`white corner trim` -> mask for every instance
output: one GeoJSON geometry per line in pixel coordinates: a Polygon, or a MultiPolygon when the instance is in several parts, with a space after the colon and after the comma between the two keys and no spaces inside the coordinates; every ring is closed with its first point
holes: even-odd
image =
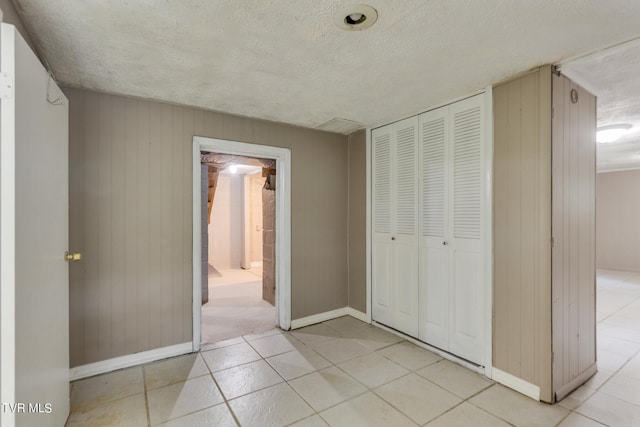
{"type": "Polygon", "coordinates": [[[523,394],[540,402],[540,388],[537,386],[519,378],[493,367],[492,368],[492,379],[499,383],[523,394]]]}
{"type": "Polygon", "coordinates": [[[341,308],[326,312],[320,313],[291,321],[291,329],[296,329],[330,320],[347,315],[355,318],[364,322],[367,322],[367,318],[366,314],[354,309],[350,307],[341,308]]]}
{"type": "Polygon", "coordinates": [[[372,196],[372,163],[371,140],[371,128],[366,128],[366,176],[366,246],[365,250],[366,264],[366,323],[372,323],[372,258],[372,196]]]}
{"type": "Polygon", "coordinates": [[[181,344],[150,350],[97,362],[71,368],[69,372],[69,380],[73,381],[117,370],[167,358],[190,353],[194,350],[192,342],[187,342],[181,344]]]}

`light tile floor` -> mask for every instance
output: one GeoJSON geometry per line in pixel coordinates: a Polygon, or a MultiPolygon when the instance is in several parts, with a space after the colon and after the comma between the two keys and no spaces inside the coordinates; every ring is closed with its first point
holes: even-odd
{"type": "Polygon", "coordinates": [[[240,337],[205,346],[200,353],[182,356],[74,382],[71,391],[72,409],[68,426],[301,426],[510,426],[640,426],[640,274],[601,270],[598,279],[598,358],[601,367],[599,373],[557,405],[539,403],[382,330],[348,317],[344,317],[290,332],[272,330],[261,334],[240,337]]]}

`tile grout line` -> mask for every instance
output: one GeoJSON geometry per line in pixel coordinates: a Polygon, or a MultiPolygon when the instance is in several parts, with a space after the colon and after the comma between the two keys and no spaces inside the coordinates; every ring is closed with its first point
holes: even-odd
{"type": "Polygon", "coordinates": [[[146,382],[146,370],[144,364],[142,367],[141,365],[142,373],[143,388],[144,392],[145,406],[147,421],[147,427],[151,427],[150,412],[148,398],[148,392],[146,382]]]}

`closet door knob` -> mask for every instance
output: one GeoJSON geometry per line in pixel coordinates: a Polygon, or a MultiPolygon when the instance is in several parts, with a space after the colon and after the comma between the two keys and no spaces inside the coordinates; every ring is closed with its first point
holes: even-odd
{"type": "Polygon", "coordinates": [[[395,237],[391,237],[391,240],[395,240],[395,237]]]}
{"type": "Polygon", "coordinates": [[[447,241],[443,241],[442,244],[444,245],[448,245],[448,242],[447,241]]]}

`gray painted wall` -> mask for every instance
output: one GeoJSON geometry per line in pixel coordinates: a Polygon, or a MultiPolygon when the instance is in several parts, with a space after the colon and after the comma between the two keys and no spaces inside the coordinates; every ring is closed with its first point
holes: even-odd
{"type": "Polygon", "coordinates": [[[349,135],[349,246],[349,306],[364,313],[366,309],[366,131],[362,130],[349,135]]]}
{"type": "Polygon", "coordinates": [[[638,219],[640,215],[640,170],[599,173],[596,176],[596,264],[597,268],[640,272],[640,223],[638,219]]]}
{"type": "Polygon", "coordinates": [[[346,136],[162,103],[75,89],[66,89],[70,105],[70,246],[84,254],[84,260],[72,266],[70,274],[70,341],[72,367],[124,355],[190,341],[192,337],[192,235],[192,174],[191,155],[193,135],[290,148],[292,157],[292,320],[348,306],[347,244],[348,234],[348,144],[346,136]]]}

